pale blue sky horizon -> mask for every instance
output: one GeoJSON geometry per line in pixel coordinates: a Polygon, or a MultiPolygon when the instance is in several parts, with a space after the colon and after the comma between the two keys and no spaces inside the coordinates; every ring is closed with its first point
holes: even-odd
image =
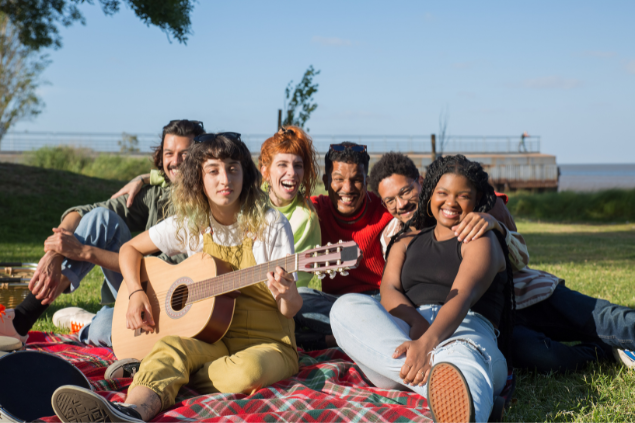
{"type": "Polygon", "coordinates": [[[192,13],[192,31],[187,45],[172,42],[156,27],[146,27],[125,7],[113,17],[105,17],[98,6],[82,5],[87,24],[62,28],[63,48],[47,52],[52,62],[42,76],[51,83],[39,89],[47,108],[34,120],[20,122],[14,129],[36,131],[157,133],[171,119],[185,118],[203,120],[208,131],[229,130],[249,134],[274,133],[278,109],[283,107],[285,87],[291,79],[298,83],[309,64],[320,70],[316,109],[308,124],[312,134],[421,135],[439,132],[439,115],[447,109],[450,135],[519,135],[524,131],[542,137],[542,152],[556,155],[558,163],[634,163],[635,159],[635,29],[635,2],[545,1],[524,2],[478,1],[429,2],[323,1],[319,3],[279,1],[212,2],[201,0],[192,13]]]}

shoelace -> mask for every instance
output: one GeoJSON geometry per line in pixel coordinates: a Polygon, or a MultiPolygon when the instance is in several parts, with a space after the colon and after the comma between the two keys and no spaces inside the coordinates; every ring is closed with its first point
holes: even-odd
{"type": "Polygon", "coordinates": [[[3,316],[6,316],[6,311],[5,313],[6,307],[4,305],[0,304],[0,322],[4,323],[4,322],[3,316]]]}
{"type": "Polygon", "coordinates": [[[84,326],[85,325],[81,323],[77,323],[73,321],[70,322],[71,326],[71,334],[75,334],[79,332],[84,326]]]}

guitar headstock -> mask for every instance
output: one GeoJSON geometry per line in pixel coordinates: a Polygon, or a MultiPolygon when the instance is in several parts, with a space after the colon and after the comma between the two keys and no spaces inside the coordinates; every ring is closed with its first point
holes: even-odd
{"type": "Polygon", "coordinates": [[[322,280],[327,274],[333,279],[338,272],[344,276],[348,275],[347,271],[357,267],[362,257],[362,253],[357,244],[353,241],[348,241],[344,242],[340,240],[337,244],[328,243],[326,246],[316,246],[316,248],[308,250],[298,254],[298,271],[310,272],[314,273],[322,280]]]}

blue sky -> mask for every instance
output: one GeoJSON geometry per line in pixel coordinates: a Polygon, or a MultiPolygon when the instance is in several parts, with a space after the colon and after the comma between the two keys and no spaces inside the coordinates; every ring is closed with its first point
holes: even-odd
{"type": "Polygon", "coordinates": [[[36,120],[18,123],[15,130],[155,133],[172,118],[202,119],[208,131],[229,130],[244,133],[273,133],[288,81],[298,82],[309,64],[320,70],[316,100],[319,106],[308,124],[313,134],[427,134],[438,132],[440,112],[448,110],[448,132],[453,135],[520,135],[523,131],[542,136],[542,152],[556,155],[559,163],[634,163],[635,155],[635,1],[590,2],[586,1],[460,1],[438,2],[410,1],[243,1],[227,2],[200,0],[192,14],[193,32],[186,46],[169,40],[158,28],[144,26],[125,6],[116,16],[105,17],[98,6],[82,5],[87,24],[62,29],[63,48],[48,52],[52,62],[43,75],[50,84],[39,89],[47,107],[36,120]]]}

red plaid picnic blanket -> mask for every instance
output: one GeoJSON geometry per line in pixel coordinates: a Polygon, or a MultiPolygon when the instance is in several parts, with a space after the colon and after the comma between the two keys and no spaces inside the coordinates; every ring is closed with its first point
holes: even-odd
{"type": "MultiPolygon", "coordinates": [[[[201,395],[186,386],[181,389],[173,407],[157,415],[153,421],[161,422],[190,421],[293,422],[321,422],[344,421],[367,422],[426,422],[431,421],[426,399],[412,392],[379,389],[372,387],[356,365],[338,348],[306,353],[300,351],[300,372],[293,377],[259,390],[252,395],[236,394],[217,394],[201,395]]],[[[93,347],[79,342],[76,336],[36,332],[30,332],[26,349],[53,353],[70,362],[84,373],[98,393],[109,400],[124,401],[131,378],[125,378],[108,381],[103,379],[106,368],[116,359],[111,348],[93,347]]],[[[59,422],[56,416],[43,417],[44,421],[59,422]]]]}

